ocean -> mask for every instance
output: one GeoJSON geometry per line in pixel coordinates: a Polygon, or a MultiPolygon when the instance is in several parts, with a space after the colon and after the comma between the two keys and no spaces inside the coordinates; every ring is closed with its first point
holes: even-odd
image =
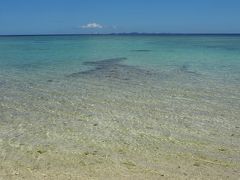
{"type": "Polygon", "coordinates": [[[66,36],[0,36],[0,179],[68,179],[212,179],[238,179],[240,175],[240,35],[76,35],[66,36]]]}

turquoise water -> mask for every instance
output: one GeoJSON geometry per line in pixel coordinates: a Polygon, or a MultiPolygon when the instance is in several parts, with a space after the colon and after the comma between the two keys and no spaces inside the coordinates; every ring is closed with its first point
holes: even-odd
{"type": "Polygon", "coordinates": [[[80,36],[24,36],[0,37],[0,160],[0,178],[18,178],[37,179],[48,178],[59,179],[74,178],[118,178],[157,179],[161,177],[172,179],[207,179],[238,179],[240,170],[240,40],[240,36],[234,35],[194,35],[151,36],[84,35],[80,36]]]}

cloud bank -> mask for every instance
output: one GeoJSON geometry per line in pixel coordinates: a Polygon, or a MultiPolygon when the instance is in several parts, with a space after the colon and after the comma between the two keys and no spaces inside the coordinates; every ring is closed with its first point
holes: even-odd
{"type": "Polygon", "coordinates": [[[102,29],[103,27],[104,26],[100,24],[93,22],[95,23],[89,23],[85,25],[82,25],[81,28],[86,29],[102,29]]]}

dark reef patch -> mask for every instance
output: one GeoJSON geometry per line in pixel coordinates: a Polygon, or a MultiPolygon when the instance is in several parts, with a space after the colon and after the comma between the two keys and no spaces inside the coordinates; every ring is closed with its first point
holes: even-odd
{"type": "Polygon", "coordinates": [[[153,50],[142,49],[138,49],[140,50],[130,50],[133,52],[151,52],[153,50]]]}
{"type": "Polygon", "coordinates": [[[73,73],[69,75],[66,76],[68,77],[78,77],[82,75],[89,75],[94,74],[100,72],[104,72],[108,71],[113,68],[115,68],[120,65],[119,62],[120,62],[127,59],[125,58],[114,58],[110,59],[106,59],[98,61],[87,61],[82,64],[88,66],[93,66],[94,68],[89,70],[77,72],[78,73],[73,73]]]}
{"type": "Polygon", "coordinates": [[[47,44],[48,42],[49,41],[35,40],[37,41],[33,41],[32,44],[47,44]]]}
{"type": "Polygon", "coordinates": [[[124,81],[127,81],[132,79],[136,79],[139,77],[148,77],[153,75],[153,72],[151,72],[147,70],[141,69],[137,67],[124,64],[120,63],[128,58],[113,58],[111,59],[106,59],[98,61],[88,61],[83,63],[84,65],[91,66],[94,68],[92,69],[78,72],[67,75],[65,76],[69,78],[71,77],[73,78],[86,76],[91,77],[96,77],[100,79],[116,79],[124,81]]]}
{"type": "Polygon", "coordinates": [[[105,60],[95,61],[89,61],[82,63],[85,65],[91,65],[99,67],[103,67],[110,66],[116,64],[117,64],[122,61],[128,59],[124,57],[122,57],[120,58],[104,59],[105,60]]]}
{"type": "Polygon", "coordinates": [[[177,66],[177,67],[178,68],[173,71],[169,72],[160,72],[156,70],[150,70],[138,67],[137,66],[127,65],[123,63],[122,62],[128,58],[120,57],[122,58],[117,58],[105,59],[97,61],[87,61],[82,64],[90,67],[88,68],[91,68],[85,71],[76,72],[71,74],[66,75],[65,77],[70,78],[91,78],[101,80],[117,81],[126,82],[126,83],[131,82],[133,83],[138,82],[145,83],[149,81],[153,81],[157,83],[160,81],[169,80],[173,77],[173,79],[180,74],[186,75],[189,77],[198,77],[201,75],[200,74],[194,71],[192,71],[190,65],[186,63],[182,65],[177,66]]]}

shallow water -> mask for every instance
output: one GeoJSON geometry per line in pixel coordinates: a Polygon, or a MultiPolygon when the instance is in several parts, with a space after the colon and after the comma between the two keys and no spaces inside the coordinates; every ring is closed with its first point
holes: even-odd
{"type": "Polygon", "coordinates": [[[157,179],[161,178],[170,179],[238,179],[240,175],[240,46],[240,36],[22,36],[20,37],[0,37],[0,179],[64,179],[68,178],[77,179],[157,179]]]}

